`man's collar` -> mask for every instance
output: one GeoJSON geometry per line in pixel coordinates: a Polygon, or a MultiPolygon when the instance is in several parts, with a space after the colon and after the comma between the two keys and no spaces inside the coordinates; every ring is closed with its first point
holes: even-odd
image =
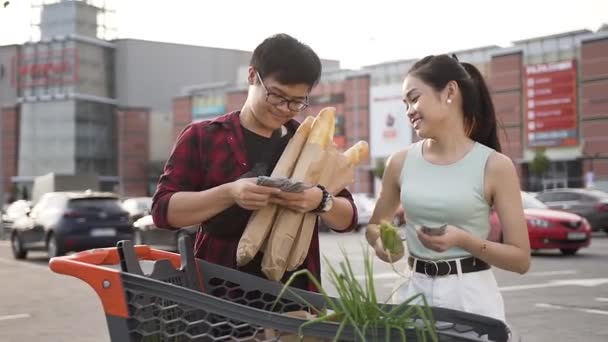
{"type": "MultiPolygon", "coordinates": [[[[232,127],[236,127],[240,126],[240,111],[234,111],[223,115],[216,118],[211,121],[212,123],[219,124],[227,128],[232,127]]],[[[290,131],[295,132],[297,129],[300,123],[293,119],[290,119],[285,125],[290,131]]]]}

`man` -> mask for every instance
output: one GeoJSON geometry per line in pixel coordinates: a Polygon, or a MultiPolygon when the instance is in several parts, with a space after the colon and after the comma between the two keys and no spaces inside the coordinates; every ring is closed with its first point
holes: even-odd
{"type": "MultiPolygon", "coordinates": [[[[195,254],[198,258],[260,276],[265,277],[261,271],[261,252],[246,266],[239,268],[236,264],[236,248],[252,212],[272,203],[301,212],[315,212],[335,231],[343,232],[352,230],[357,224],[357,212],[351,195],[346,189],[333,198],[321,187],[313,187],[301,193],[286,193],[274,188],[256,185],[256,176],[270,175],[288,142],[300,124],[292,118],[306,108],[311,90],[318,83],[321,72],[321,63],[315,51],[284,33],[266,39],[254,50],[248,71],[249,92],[241,111],[232,112],[211,121],[192,123],[182,131],[166,164],[153,199],[152,212],[155,224],[159,227],[170,228],[201,224],[195,241],[195,254]]],[[[320,264],[318,232],[316,227],[306,260],[301,267],[306,268],[320,280],[320,264]]],[[[303,276],[294,282],[293,286],[314,291],[316,287],[303,276]]],[[[283,283],[290,276],[289,272],[284,276],[283,283]]]]}

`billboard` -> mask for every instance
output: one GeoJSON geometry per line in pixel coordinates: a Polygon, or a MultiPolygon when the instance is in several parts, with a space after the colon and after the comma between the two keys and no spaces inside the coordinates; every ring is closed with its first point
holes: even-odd
{"type": "Polygon", "coordinates": [[[577,78],[575,61],[568,61],[530,65],[525,67],[524,93],[525,97],[525,122],[527,142],[528,147],[554,147],[577,146],[579,141],[578,135],[577,90],[576,82],[577,78]]]}
{"type": "Polygon", "coordinates": [[[395,84],[372,86],[370,90],[370,150],[371,158],[385,158],[389,156],[393,153],[404,148],[412,142],[412,130],[407,118],[405,107],[402,100],[402,86],[400,82],[395,84]]]}
{"type": "Polygon", "coordinates": [[[193,121],[208,119],[214,118],[222,115],[226,113],[226,99],[225,95],[221,94],[222,95],[199,95],[193,96],[192,103],[192,117],[193,121]]]}
{"type": "Polygon", "coordinates": [[[44,50],[37,50],[25,53],[20,53],[14,56],[12,60],[11,74],[12,85],[17,88],[24,89],[39,86],[54,86],[72,84],[76,83],[78,79],[78,54],[76,48],[54,48],[50,46],[44,50]]]}

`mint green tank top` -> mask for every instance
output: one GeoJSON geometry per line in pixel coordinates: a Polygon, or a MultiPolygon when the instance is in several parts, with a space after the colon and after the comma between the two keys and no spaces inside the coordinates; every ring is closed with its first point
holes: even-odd
{"type": "Polygon", "coordinates": [[[422,225],[430,227],[438,227],[444,224],[449,224],[465,230],[482,239],[486,239],[490,230],[489,216],[490,207],[485,198],[484,187],[485,166],[489,156],[494,150],[480,143],[475,143],[473,148],[461,159],[451,164],[445,165],[436,165],[424,159],[422,153],[424,139],[413,145],[408,152],[404,162],[400,177],[401,190],[400,199],[406,214],[406,234],[407,244],[410,254],[419,258],[437,260],[458,258],[470,256],[468,252],[460,248],[454,247],[444,252],[436,252],[425,247],[417,237],[416,228],[422,225]]]}

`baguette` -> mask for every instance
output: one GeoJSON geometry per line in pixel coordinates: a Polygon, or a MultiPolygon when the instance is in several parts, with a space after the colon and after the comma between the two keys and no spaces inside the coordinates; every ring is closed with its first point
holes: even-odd
{"type": "MultiPolygon", "coordinates": [[[[369,154],[369,147],[366,141],[359,141],[341,155],[334,149],[329,151],[332,163],[328,163],[323,170],[319,183],[324,186],[329,193],[335,195],[341,191],[354,181],[354,167],[366,160],[369,154]]],[[[287,271],[294,271],[304,262],[307,255],[314,231],[317,215],[313,214],[305,214],[295,247],[291,253],[287,263],[287,271]]]]}
{"type": "MultiPolygon", "coordinates": [[[[263,243],[268,236],[277,212],[278,207],[274,204],[265,207],[257,211],[253,212],[241,238],[238,245],[236,255],[236,261],[238,266],[244,266],[252,260],[261,248],[263,243]]],[[[290,177],[294,169],[299,156],[305,143],[308,139],[315,119],[309,115],[300,125],[283,152],[271,175],[274,177],[290,177]]]]}
{"type": "MultiPolygon", "coordinates": [[[[332,135],[335,124],[335,108],[327,107],[320,111],[314,122],[307,141],[302,150],[291,178],[295,181],[301,181],[314,184],[318,182],[328,154],[325,149],[333,139],[332,135]]],[[[298,235],[304,218],[303,214],[284,208],[280,208],[273,226],[264,255],[262,262],[262,270],[269,279],[279,281],[285,272],[290,252],[298,235]]]]}

